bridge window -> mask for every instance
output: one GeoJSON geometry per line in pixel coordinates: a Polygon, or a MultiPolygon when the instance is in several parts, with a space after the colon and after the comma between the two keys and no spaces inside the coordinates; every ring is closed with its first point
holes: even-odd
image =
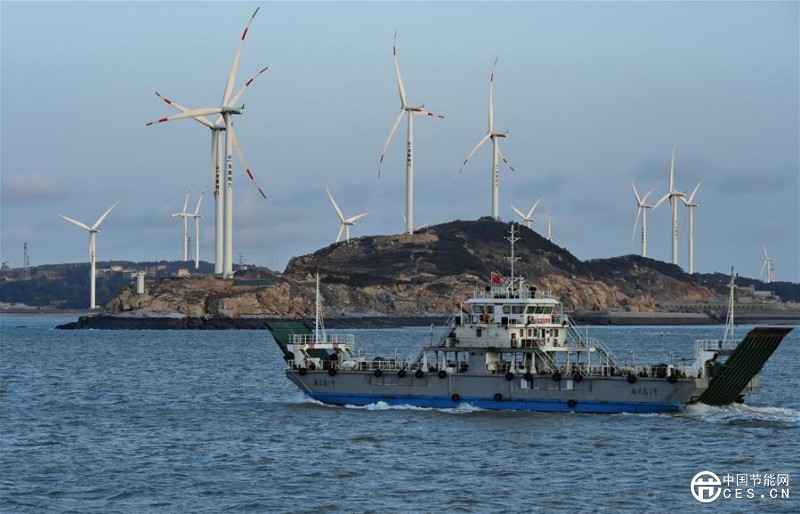
{"type": "Polygon", "coordinates": [[[516,306],[512,306],[512,313],[515,314],[522,314],[524,311],[524,306],[518,306],[514,305],[516,306]]]}
{"type": "Polygon", "coordinates": [[[510,314],[511,312],[511,306],[507,305],[503,306],[503,313],[506,314],[510,314]]]}
{"type": "Polygon", "coordinates": [[[546,314],[551,314],[553,311],[553,306],[545,306],[544,309],[543,313],[546,314]]]}

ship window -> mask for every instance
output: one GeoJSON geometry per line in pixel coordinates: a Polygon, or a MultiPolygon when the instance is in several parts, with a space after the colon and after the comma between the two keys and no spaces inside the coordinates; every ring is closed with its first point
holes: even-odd
{"type": "Polygon", "coordinates": [[[495,313],[494,312],[494,306],[492,305],[489,305],[485,306],[485,312],[489,314],[495,313]]]}
{"type": "Polygon", "coordinates": [[[503,313],[506,314],[510,314],[511,312],[511,306],[507,305],[503,306],[503,313]]]}
{"type": "Polygon", "coordinates": [[[484,313],[484,306],[482,305],[474,305],[473,304],[472,309],[473,314],[479,314],[484,313]]]}
{"type": "Polygon", "coordinates": [[[524,311],[524,306],[512,306],[512,310],[513,314],[522,314],[524,311]]]}
{"type": "Polygon", "coordinates": [[[538,314],[542,314],[544,311],[544,306],[539,305],[539,306],[536,307],[535,313],[538,314]]]}
{"type": "Polygon", "coordinates": [[[482,337],[482,329],[478,328],[477,330],[476,328],[476,337],[482,337]]]}
{"type": "Polygon", "coordinates": [[[535,311],[535,306],[532,305],[527,307],[527,311],[525,311],[529,314],[533,314],[535,311]]]}
{"type": "Polygon", "coordinates": [[[551,314],[553,310],[553,306],[545,306],[544,309],[544,314],[551,314]]]}

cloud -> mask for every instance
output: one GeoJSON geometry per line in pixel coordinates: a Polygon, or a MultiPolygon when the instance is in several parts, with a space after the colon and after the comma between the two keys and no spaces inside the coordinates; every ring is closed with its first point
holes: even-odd
{"type": "Polygon", "coordinates": [[[58,188],[55,182],[49,177],[41,173],[34,172],[24,175],[14,175],[2,178],[2,188],[0,191],[0,200],[4,206],[40,201],[57,198],[58,188]]]}

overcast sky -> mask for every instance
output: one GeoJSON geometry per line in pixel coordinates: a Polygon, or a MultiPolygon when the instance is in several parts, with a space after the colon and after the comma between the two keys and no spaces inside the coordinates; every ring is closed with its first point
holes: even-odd
{"type": "MultiPolygon", "coordinates": [[[[416,224],[482,217],[491,214],[490,145],[482,148],[459,175],[464,157],[486,131],[489,74],[495,57],[495,129],[511,131],[501,145],[516,171],[500,168],[500,216],[512,220],[509,202],[526,211],[543,194],[534,229],[544,234],[549,212],[556,241],[582,259],[616,256],[640,251],[631,241],[636,208],[630,181],[659,198],[667,191],[671,145],[677,143],[676,185],[686,193],[705,180],[696,198],[695,267],[699,272],[728,271],[733,264],[742,275],[758,277],[768,248],[779,280],[800,281],[800,189],[798,185],[798,2],[585,2],[214,3],[110,2],[25,3],[2,1],[2,60],[2,234],[0,259],[21,267],[24,241],[29,242],[32,265],[87,261],[88,235],[57,217],[60,213],[91,224],[113,201],[121,202],[104,223],[98,239],[97,260],[175,260],[182,257],[182,224],[169,215],[181,209],[186,191],[193,183],[192,206],[203,188],[211,188],[209,130],[188,119],[145,128],[146,121],[175,113],[154,95],[155,90],[188,107],[218,107],[239,37],[256,6],[261,6],[245,41],[236,88],[262,67],[270,67],[245,93],[246,112],[234,120],[241,146],[268,199],[260,197],[236,160],[234,254],[249,262],[283,269],[290,257],[312,252],[333,242],[340,226],[323,188],[329,186],[346,216],[374,210],[351,230],[351,236],[401,233],[405,226],[405,125],[400,126],[378,177],[378,158],[400,105],[392,64],[392,35],[398,29],[398,56],[409,102],[446,116],[446,120],[415,118],[416,224]]],[[[664,205],[649,215],[649,257],[667,261],[671,257],[669,207],[664,205]]],[[[213,262],[213,203],[207,194],[202,207],[201,258],[213,262]]],[[[686,214],[680,209],[680,266],[688,268],[686,214]]]]}

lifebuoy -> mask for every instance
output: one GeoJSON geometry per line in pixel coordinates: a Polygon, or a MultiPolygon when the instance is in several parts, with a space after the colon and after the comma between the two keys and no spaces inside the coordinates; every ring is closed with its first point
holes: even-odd
{"type": "Polygon", "coordinates": [[[552,378],[553,381],[558,382],[561,380],[561,374],[557,371],[553,373],[552,378]]]}
{"type": "Polygon", "coordinates": [[[511,381],[514,380],[514,374],[510,371],[505,374],[505,378],[507,381],[511,381]]]}
{"type": "Polygon", "coordinates": [[[454,403],[458,403],[460,401],[460,397],[459,394],[455,393],[451,395],[451,399],[454,403]]]}
{"type": "Polygon", "coordinates": [[[673,384],[677,382],[677,376],[674,374],[671,375],[667,377],[667,379],[670,384],[673,384]]]}
{"type": "Polygon", "coordinates": [[[498,393],[497,392],[494,396],[494,401],[498,401],[496,402],[502,401],[503,397],[502,394],[498,393]]]}
{"type": "Polygon", "coordinates": [[[581,382],[583,379],[583,377],[581,373],[579,372],[575,374],[573,378],[574,382],[577,383],[581,382]]]}
{"type": "Polygon", "coordinates": [[[575,408],[577,403],[576,400],[572,399],[571,399],[567,401],[567,404],[568,408],[573,409],[575,408]]]}
{"type": "Polygon", "coordinates": [[[406,370],[404,369],[400,369],[397,374],[399,378],[404,378],[406,375],[406,370]]]}
{"type": "Polygon", "coordinates": [[[483,323],[488,323],[489,319],[489,318],[488,314],[481,314],[480,317],[480,321],[483,323]]]}
{"type": "Polygon", "coordinates": [[[335,368],[331,368],[328,370],[328,374],[332,377],[336,375],[337,374],[337,370],[335,368]]]}
{"type": "Polygon", "coordinates": [[[425,373],[421,370],[417,370],[415,374],[415,377],[419,379],[423,378],[424,374],[425,373]]]}
{"type": "Polygon", "coordinates": [[[627,377],[627,379],[628,383],[632,384],[636,382],[637,380],[637,378],[635,374],[631,373],[629,373],[627,377]]]}
{"type": "Polygon", "coordinates": [[[529,382],[533,380],[533,376],[530,372],[526,372],[523,376],[524,380],[525,380],[529,382]]]}
{"type": "Polygon", "coordinates": [[[383,373],[381,369],[375,369],[373,372],[374,376],[377,377],[381,377],[383,373]]]}
{"type": "Polygon", "coordinates": [[[299,374],[302,376],[306,375],[308,371],[307,368],[300,368],[299,370],[299,374]]]}
{"type": "Polygon", "coordinates": [[[438,373],[438,377],[441,379],[443,379],[447,377],[447,372],[444,370],[440,370],[438,373]]]}

